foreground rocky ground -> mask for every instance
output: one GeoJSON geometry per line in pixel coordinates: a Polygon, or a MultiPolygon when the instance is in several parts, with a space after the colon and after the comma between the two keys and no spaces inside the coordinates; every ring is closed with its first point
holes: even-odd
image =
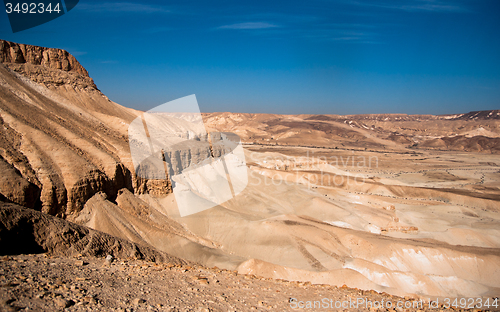
{"type": "Polygon", "coordinates": [[[317,308],[304,309],[311,311],[322,310],[375,311],[439,311],[443,308],[429,309],[428,304],[424,303],[422,308],[409,309],[393,308],[378,309],[362,304],[355,306],[350,303],[362,299],[366,301],[392,302],[395,307],[398,302],[413,302],[411,298],[401,298],[372,291],[362,291],[355,289],[273,280],[238,274],[233,271],[205,268],[195,265],[163,263],[155,263],[142,260],[131,260],[114,259],[110,261],[103,258],[75,256],[71,257],[53,257],[47,254],[4,256],[0,259],[0,311],[16,311],[20,310],[37,311],[227,311],[279,311],[298,310],[299,301],[303,301],[302,305],[307,307],[307,301],[321,301],[323,305],[326,298],[333,307],[317,308]],[[297,302],[290,303],[291,298],[296,298],[297,302]],[[336,303],[341,308],[335,308],[336,303]],[[344,309],[339,305],[344,304],[344,309]]]}

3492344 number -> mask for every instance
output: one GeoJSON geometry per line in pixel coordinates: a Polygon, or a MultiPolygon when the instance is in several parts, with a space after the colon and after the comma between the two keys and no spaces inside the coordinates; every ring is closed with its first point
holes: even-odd
{"type": "Polygon", "coordinates": [[[15,5],[11,3],[6,3],[6,13],[9,14],[13,13],[18,14],[32,14],[55,13],[59,14],[61,11],[60,4],[56,2],[53,6],[51,2],[46,5],[43,3],[16,3],[15,5]]]}
{"type": "Polygon", "coordinates": [[[447,309],[454,308],[464,308],[468,309],[481,308],[498,308],[499,305],[498,298],[486,298],[485,300],[482,298],[456,298],[453,300],[449,298],[445,298],[443,303],[443,307],[447,309]]]}

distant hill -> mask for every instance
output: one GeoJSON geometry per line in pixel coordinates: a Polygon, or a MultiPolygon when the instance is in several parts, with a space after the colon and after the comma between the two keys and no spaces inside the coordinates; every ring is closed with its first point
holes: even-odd
{"type": "Polygon", "coordinates": [[[453,115],[445,115],[441,117],[445,119],[462,120],[493,120],[491,119],[499,120],[500,118],[500,110],[487,110],[483,111],[473,111],[465,114],[453,115]]]}

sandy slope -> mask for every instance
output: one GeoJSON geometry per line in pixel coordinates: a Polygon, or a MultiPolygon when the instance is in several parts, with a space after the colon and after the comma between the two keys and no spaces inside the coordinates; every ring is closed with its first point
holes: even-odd
{"type": "MultiPolygon", "coordinates": [[[[429,154],[428,164],[418,166],[418,171],[409,169],[403,159],[415,157],[407,154],[380,155],[379,168],[368,168],[364,173],[358,166],[343,168],[333,167],[318,160],[307,162],[302,149],[286,148],[287,155],[279,148],[254,148],[247,156],[250,165],[249,184],[242,194],[219,206],[187,217],[180,217],[176,208],[174,195],[159,197],[148,195],[141,195],[145,207],[149,207],[144,219],[123,212],[126,208],[121,204],[112,209],[102,203],[95,206],[96,197],[89,201],[81,214],[92,210],[93,216],[84,225],[133,239],[145,239],[147,243],[170,253],[198,262],[262,276],[327,284],[377,290],[399,295],[412,294],[423,296],[476,296],[498,294],[500,268],[498,191],[494,191],[497,186],[497,170],[471,159],[469,154],[462,156],[456,154],[433,156],[429,154]],[[167,216],[170,223],[176,221],[191,241],[201,238],[205,247],[222,251],[222,255],[207,257],[202,251],[180,246],[165,233],[161,234],[150,226],[167,223],[162,219],[167,216]],[[466,186],[490,183],[488,192],[468,192],[466,186]],[[275,168],[292,160],[300,164],[300,170],[280,170],[275,168]],[[459,159],[467,163],[470,170],[465,167],[451,171],[459,159]],[[344,179],[344,183],[337,185],[329,180],[331,176],[344,179]],[[395,156],[401,160],[402,169],[393,164],[395,156]],[[483,175],[490,175],[490,179],[480,184],[483,175]],[[121,224],[133,228],[133,236],[128,229],[122,229],[121,224]],[[325,175],[326,182],[316,178],[325,175]],[[363,177],[358,182],[352,177],[363,177]]],[[[333,154],[330,150],[317,151],[316,155],[333,154]]],[[[348,155],[349,151],[337,151],[348,155]]]]}

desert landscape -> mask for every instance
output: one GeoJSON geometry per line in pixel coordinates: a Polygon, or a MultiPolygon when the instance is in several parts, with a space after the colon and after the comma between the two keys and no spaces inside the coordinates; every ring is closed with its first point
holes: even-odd
{"type": "MultiPolygon", "coordinates": [[[[192,311],[293,310],[290,299],[344,298],[360,296],[374,300],[424,300],[427,305],[413,310],[430,310],[428,301],[450,298],[473,298],[496,303],[500,293],[500,110],[470,112],[448,115],[371,114],[367,115],[295,115],[224,113],[201,113],[206,133],[235,133],[240,139],[245,161],[246,187],[225,202],[212,204],[212,208],[187,215],[180,214],[171,179],[146,178],[137,173],[129,143],[129,125],[145,113],[116,104],[103,94],[74,56],[63,50],[27,45],[0,40],[0,195],[0,214],[1,288],[2,309],[82,310],[115,308],[125,310],[192,311]],[[77,282],[57,271],[59,267],[79,277],[77,282]],[[121,288],[115,299],[110,293],[115,286],[121,288]],[[105,275],[104,285],[94,286],[105,275]],[[169,295],[162,303],[162,292],[169,295]],[[173,281],[167,288],[164,279],[173,281]]],[[[214,157],[214,146],[205,151],[188,146],[178,168],[188,169],[201,158],[214,157]]],[[[210,190],[217,186],[203,180],[200,185],[210,190]]],[[[482,308],[477,306],[454,306],[458,308],[482,308]]],[[[493,305],[483,310],[496,310],[493,305]]]]}

